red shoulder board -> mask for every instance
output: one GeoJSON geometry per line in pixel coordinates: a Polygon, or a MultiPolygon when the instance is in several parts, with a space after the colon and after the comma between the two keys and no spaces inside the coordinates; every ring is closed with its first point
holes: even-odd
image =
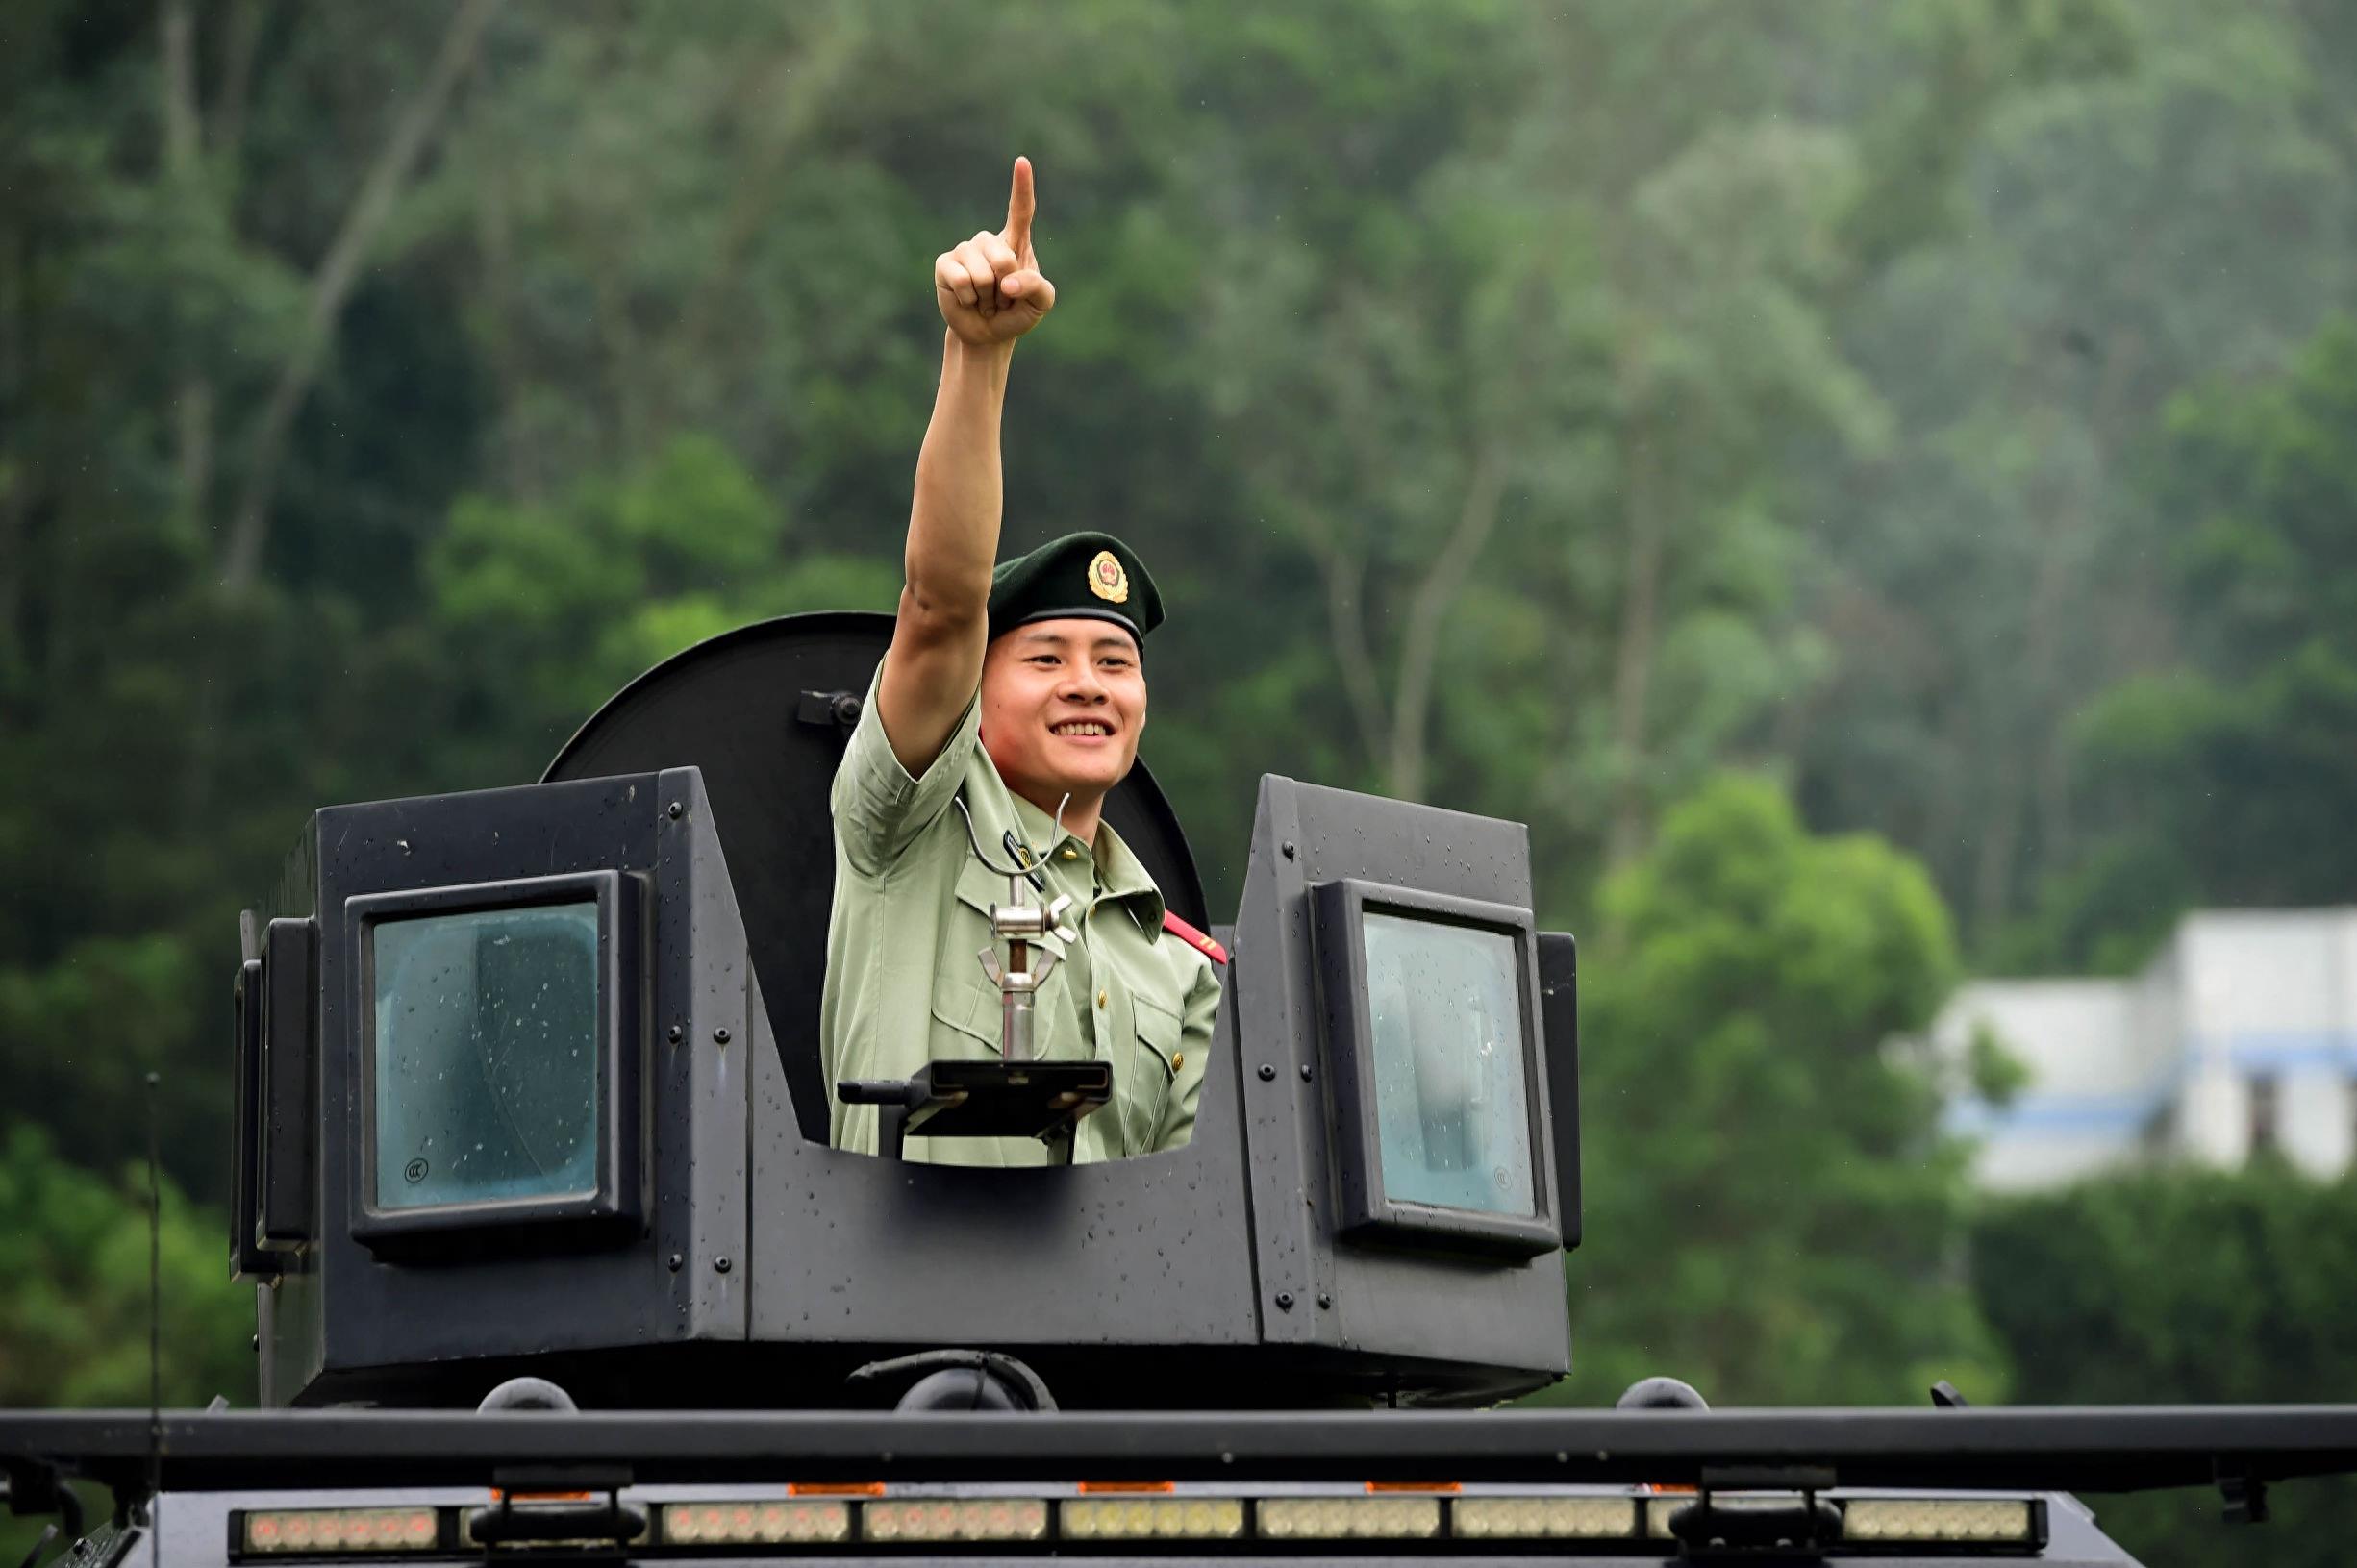
{"type": "Polygon", "coordinates": [[[1227,952],[1222,945],[1166,909],[1163,921],[1164,930],[1173,934],[1204,954],[1216,964],[1225,965],[1229,960],[1227,952]]]}

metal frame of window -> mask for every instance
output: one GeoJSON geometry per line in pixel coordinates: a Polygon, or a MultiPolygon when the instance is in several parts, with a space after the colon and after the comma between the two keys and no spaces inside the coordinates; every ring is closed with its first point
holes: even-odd
{"type": "Polygon", "coordinates": [[[2282,1087],[2280,1076],[2270,1071],[2251,1074],[2244,1081],[2246,1121],[2247,1156],[2252,1157],[2280,1150],[2282,1143],[2282,1087]]]}
{"type": "Polygon", "coordinates": [[[637,878],[611,869],[351,897],[345,903],[352,1013],[357,1025],[360,1157],[354,1161],[351,1235],[375,1251],[440,1234],[496,1228],[614,1225],[636,1222],[640,1207],[639,1093],[645,1049],[643,1013],[644,934],[637,878]],[[595,906],[600,990],[596,1033],[599,1108],[595,1185],[591,1192],[389,1208],[377,1202],[378,1138],[374,936],[379,926],[399,919],[575,905],[595,906]]]}
{"type": "Polygon", "coordinates": [[[1345,877],[1312,886],[1316,948],[1337,1140],[1335,1151],[1342,1234],[1383,1236],[1406,1244],[1477,1250],[1529,1257],[1560,1249],[1563,1237],[1554,1211],[1556,1185],[1543,1085],[1547,1062],[1539,997],[1535,920],[1527,908],[1345,877]],[[1403,1201],[1390,1197],[1384,1177],[1367,969],[1364,942],[1365,915],[1371,911],[1505,935],[1513,944],[1533,1212],[1522,1217],[1403,1201]]]}

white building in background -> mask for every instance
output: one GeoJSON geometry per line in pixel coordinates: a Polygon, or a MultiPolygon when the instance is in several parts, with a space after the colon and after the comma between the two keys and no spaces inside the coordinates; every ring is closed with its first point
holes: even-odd
{"type": "Polygon", "coordinates": [[[2002,1190],[2037,1189],[2138,1162],[2189,1162],[2235,1168],[2260,1149],[2275,1148],[2296,1167],[2323,1178],[2338,1174],[2357,1159],[2357,908],[2304,910],[2208,911],[2190,914],[2140,976],[2119,980],[1982,981],[1962,987],[1934,1025],[1933,1042],[1950,1062],[1966,1061],[1974,1031],[1986,1027],[2030,1075],[2026,1088],[2001,1108],[1972,1098],[1951,1103],[1948,1124],[1982,1142],[1976,1171],[1984,1187],[2002,1190]]]}

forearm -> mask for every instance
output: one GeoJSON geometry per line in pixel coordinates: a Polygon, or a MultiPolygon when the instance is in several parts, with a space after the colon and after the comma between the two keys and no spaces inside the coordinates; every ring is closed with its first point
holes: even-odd
{"type": "Polygon", "coordinates": [[[990,596],[1003,505],[1000,438],[1001,416],[1014,342],[1053,307],[1054,288],[1038,270],[1029,234],[1035,206],[1029,161],[1016,159],[1004,231],[981,234],[936,257],[933,282],[944,326],[942,374],[917,464],[905,555],[905,587],[876,689],[877,711],[894,759],[912,780],[928,771],[976,695],[988,643],[990,596]]]}
{"type": "Polygon", "coordinates": [[[1000,447],[1001,422],[1013,343],[975,346],[945,331],[942,374],[917,464],[905,563],[907,593],[903,608],[926,621],[950,626],[977,622],[986,612],[1003,510],[1003,483],[1000,447]]]}

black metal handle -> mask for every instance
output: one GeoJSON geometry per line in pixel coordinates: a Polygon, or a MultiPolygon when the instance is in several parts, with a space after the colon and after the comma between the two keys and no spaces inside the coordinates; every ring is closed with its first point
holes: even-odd
{"type": "Polygon", "coordinates": [[[506,1499],[496,1505],[470,1509],[466,1517],[466,1539],[481,1546],[572,1543],[625,1544],[644,1537],[649,1520],[645,1507],[609,1496],[596,1500],[515,1504],[506,1499]]]}
{"type": "Polygon", "coordinates": [[[1730,1553],[1814,1556],[1842,1539],[1843,1513],[1837,1504],[1811,1496],[1795,1499],[1718,1499],[1706,1494],[1694,1502],[1673,1508],[1667,1523],[1670,1532],[1691,1555],[1730,1553]]]}
{"type": "Polygon", "coordinates": [[[838,1098],[846,1105],[872,1105],[906,1108],[921,1103],[925,1096],[924,1084],[915,1080],[874,1081],[870,1080],[843,1080],[837,1083],[838,1098]]]}
{"type": "Polygon", "coordinates": [[[837,1083],[838,1098],[846,1105],[871,1104],[880,1107],[877,1154],[886,1158],[898,1159],[904,1156],[908,1113],[928,1098],[922,1080],[899,1081],[842,1080],[837,1083]]]}

